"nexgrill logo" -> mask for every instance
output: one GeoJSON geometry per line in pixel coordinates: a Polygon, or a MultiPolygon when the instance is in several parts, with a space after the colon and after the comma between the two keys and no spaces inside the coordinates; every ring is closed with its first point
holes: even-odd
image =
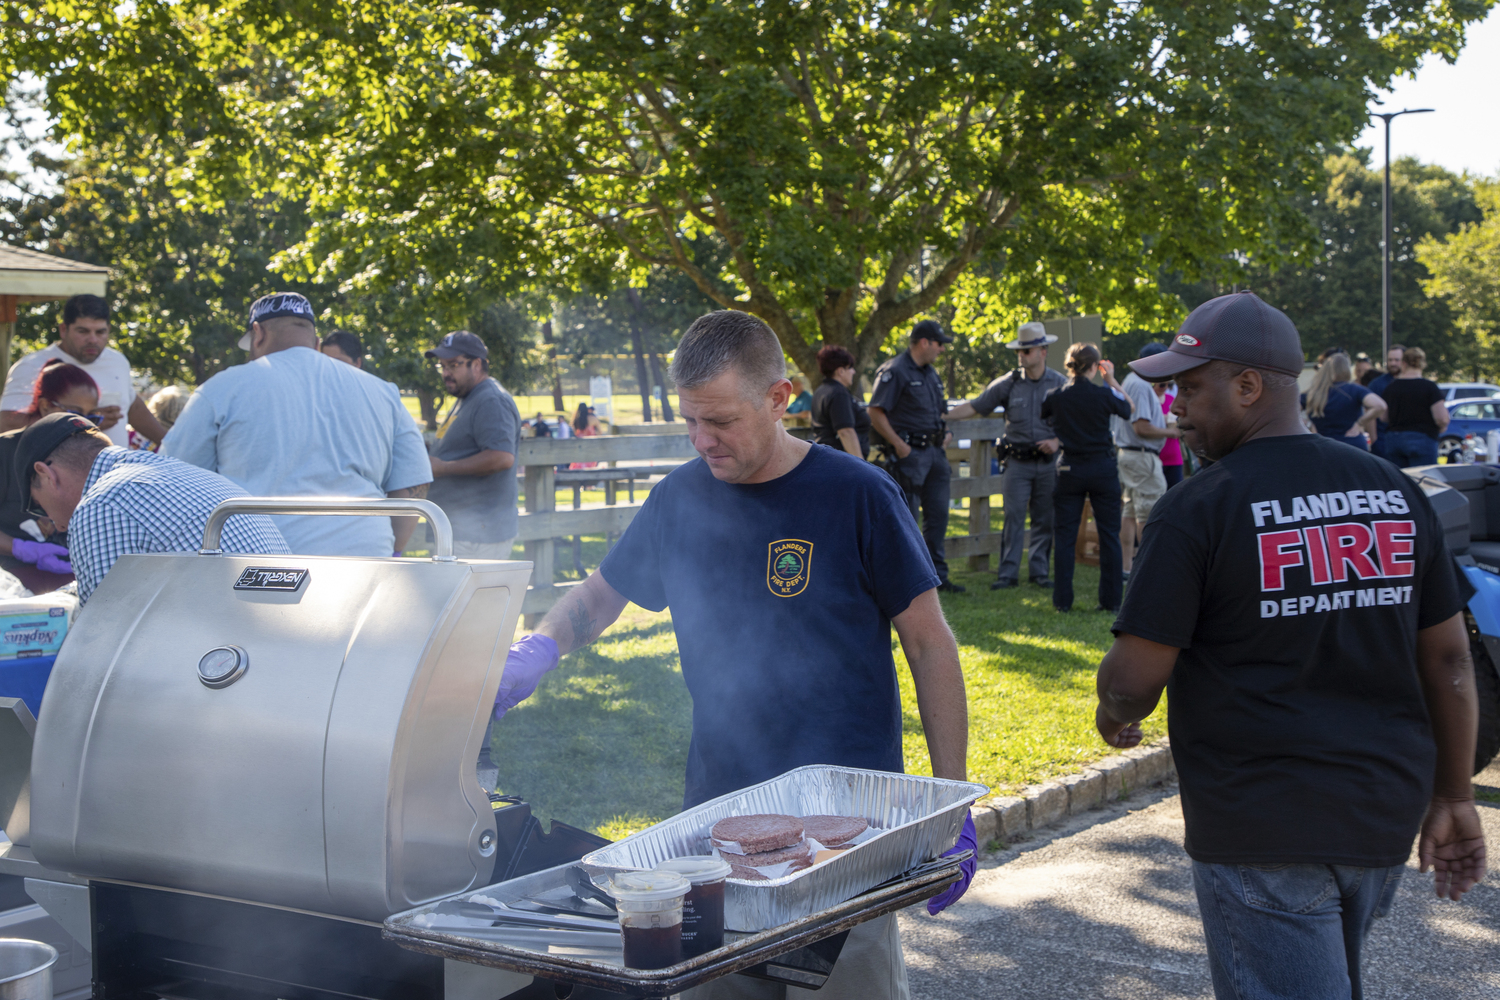
{"type": "Polygon", "coordinates": [[[253,567],[247,567],[233,586],[235,590],[297,591],[308,575],[309,571],[305,569],[296,569],[253,567]]]}

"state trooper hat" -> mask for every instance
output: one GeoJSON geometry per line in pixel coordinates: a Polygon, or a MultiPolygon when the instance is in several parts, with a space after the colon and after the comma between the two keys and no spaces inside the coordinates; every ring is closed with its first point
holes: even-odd
{"type": "Polygon", "coordinates": [[[1131,362],[1129,367],[1146,380],[1161,381],[1215,359],[1294,376],[1301,374],[1304,362],[1299,333],[1290,319],[1282,312],[1267,304],[1252,292],[1246,291],[1216,297],[1193,309],[1166,350],[1131,362]]]}
{"type": "Polygon", "coordinates": [[[44,462],[67,439],[77,434],[97,429],[95,423],[81,415],[64,412],[57,412],[41,418],[32,424],[18,437],[13,462],[13,473],[21,493],[21,509],[28,512],[31,507],[31,484],[34,462],[44,462]]]}
{"type": "Polygon", "coordinates": [[[1006,349],[1013,350],[1019,350],[1053,344],[1060,338],[1056,336],[1047,334],[1044,323],[1034,321],[1020,325],[1016,338],[1005,345],[1006,349]]]}
{"type": "Polygon", "coordinates": [[[255,323],[262,323],[268,320],[283,317],[300,317],[316,325],[313,307],[304,295],[293,292],[283,292],[264,295],[255,301],[250,308],[246,331],[237,344],[240,349],[248,351],[251,347],[251,329],[255,323]]]}

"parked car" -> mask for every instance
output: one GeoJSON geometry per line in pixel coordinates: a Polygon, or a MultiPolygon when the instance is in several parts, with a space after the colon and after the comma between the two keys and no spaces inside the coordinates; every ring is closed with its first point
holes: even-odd
{"type": "Polygon", "coordinates": [[[1500,386],[1484,383],[1468,382],[1470,383],[1439,383],[1438,387],[1444,392],[1446,400],[1450,401],[1473,398],[1493,398],[1500,397],[1500,386]]]}
{"type": "Polygon", "coordinates": [[[1487,431],[1500,430],[1500,399],[1467,399],[1449,400],[1446,404],[1450,414],[1450,422],[1439,441],[1439,461],[1444,462],[1451,461],[1450,457],[1461,452],[1464,438],[1472,433],[1480,444],[1485,441],[1487,431]]]}

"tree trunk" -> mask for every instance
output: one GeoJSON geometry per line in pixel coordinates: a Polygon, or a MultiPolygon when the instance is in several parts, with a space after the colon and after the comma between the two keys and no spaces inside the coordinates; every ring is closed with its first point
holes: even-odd
{"type": "Polygon", "coordinates": [[[655,384],[661,386],[662,392],[660,404],[664,422],[673,422],[674,418],[673,411],[670,404],[668,389],[658,355],[655,352],[648,354],[655,384]]]}
{"type": "Polygon", "coordinates": [[[560,413],[565,412],[565,406],[562,389],[560,371],[557,360],[556,346],[552,343],[553,337],[552,321],[548,319],[543,325],[542,335],[544,343],[548,345],[548,355],[550,368],[552,376],[552,390],[554,411],[560,413]]]}
{"type": "Polygon", "coordinates": [[[627,296],[632,305],[630,326],[631,330],[631,343],[639,389],[644,423],[651,423],[652,419],[650,382],[642,342],[642,333],[639,320],[640,306],[638,295],[634,289],[627,289],[627,296]]]}
{"type": "Polygon", "coordinates": [[[437,431],[437,417],[441,404],[441,395],[428,388],[418,388],[417,393],[421,418],[427,430],[432,431],[437,431]]]}

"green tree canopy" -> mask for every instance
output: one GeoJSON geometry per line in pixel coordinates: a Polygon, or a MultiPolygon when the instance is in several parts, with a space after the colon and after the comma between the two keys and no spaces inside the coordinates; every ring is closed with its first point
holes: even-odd
{"type": "MultiPolygon", "coordinates": [[[[1326,184],[1302,202],[1308,219],[1317,229],[1318,241],[1307,247],[1290,247],[1282,267],[1249,266],[1238,280],[1287,313],[1297,325],[1310,359],[1326,347],[1339,346],[1377,356],[1381,348],[1381,303],[1382,173],[1368,165],[1368,154],[1339,153],[1325,160],[1326,184]]],[[[1449,305],[1423,291],[1429,273],[1416,252],[1421,241],[1450,234],[1481,218],[1474,192],[1462,176],[1404,157],[1392,163],[1392,342],[1422,347],[1429,353],[1434,373],[1452,373],[1470,362],[1449,305]]]]}
{"type": "Polygon", "coordinates": [[[360,287],[420,273],[429,298],[541,281],[580,287],[601,272],[676,268],[713,302],[762,315],[805,371],[821,341],[845,344],[866,364],[893,331],[932,307],[983,254],[1021,297],[1041,290],[1125,318],[1170,313],[1154,277],[1166,269],[1196,280],[1232,269],[1231,253],[1277,252],[1307,230],[1293,201],[1315,175],[1323,145],[1351,140],[1363,125],[1368,93],[1431,52],[1456,55],[1465,23],[1484,16],[1486,0],[1403,0],[1375,3],[1252,0],[1178,6],[1057,0],[1020,6],[979,1],[897,5],[881,2],[722,4],[699,0],[416,5],[236,0],[213,6],[167,0],[5,3],[0,65],[47,80],[50,110],[71,135],[128,122],[184,138],[195,159],[176,179],[205,196],[228,182],[309,195],[314,224],[300,251],[314,277],[360,287]],[[727,259],[699,257],[703,234],[728,248],[727,259]],[[246,80],[293,74],[287,87],[249,87],[246,80]]]}
{"type": "Polygon", "coordinates": [[[1416,246],[1416,257],[1431,275],[1422,281],[1425,291],[1445,303],[1455,315],[1458,334],[1454,365],[1477,378],[1500,380],[1500,274],[1500,179],[1478,181],[1474,188],[1484,219],[1463,224],[1456,233],[1425,236],[1416,246]]]}

